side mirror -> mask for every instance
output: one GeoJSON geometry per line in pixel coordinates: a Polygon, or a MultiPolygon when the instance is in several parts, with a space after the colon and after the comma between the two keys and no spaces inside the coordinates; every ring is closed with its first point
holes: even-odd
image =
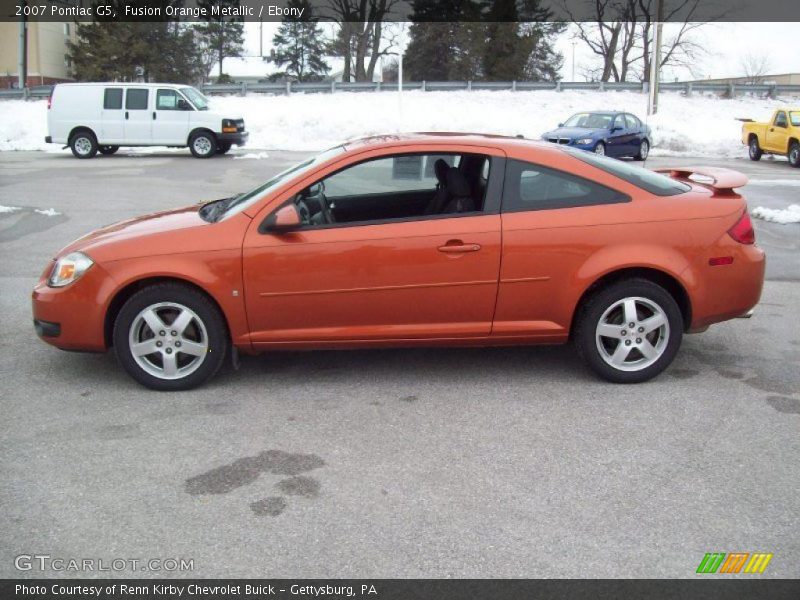
{"type": "Polygon", "coordinates": [[[622,127],[617,125],[613,126],[610,129],[611,132],[621,131],[622,129],[622,127]]]}
{"type": "Polygon", "coordinates": [[[260,233],[272,232],[279,233],[285,233],[297,229],[302,226],[302,221],[296,205],[291,203],[282,207],[268,217],[259,228],[260,233]]]}
{"type": "Polygon", "coordinates": [[[564,124],[562,123],[558,123],[558,127],[563,127],[564,124]]]}
{"type": "Polygon", "coordinates": [[[179,98],[177,101],[177,106],[178,110],[187,111],[191,109],[185,99],[179,98]]]}

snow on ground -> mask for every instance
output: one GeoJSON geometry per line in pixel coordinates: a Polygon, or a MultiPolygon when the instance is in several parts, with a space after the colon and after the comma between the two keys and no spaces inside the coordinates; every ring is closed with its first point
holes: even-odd
{"type": "MultiPolygon", "coordinates": [[[[293,94],[289,96],[250,95],[244,96],[212,97],[212,108],[244,118],[250,134],[247,149],[271,149],[309,151],[325,149],[344,140],[366,135],[402,131],[466,131],[515,135],[536,138],[576,112],[587,110],[626,110],[645,120],[647,95],[630,92],[605,92],[576,90],[563,92],[547,91],[512,92],[506,91],[403,92],[401,105],[397,92],[375,92],[323,94],[293,94]]],[[[785,103],[775,100],[746,97],[730,99],[698,94],[686,98],[678,93],[663,93],[658,114],[648,119],[654,136],[653,154],[699,156],[740,156],[745,153],[740,141],[741,124],[736,117],[767,119],[775,107],[785,103]]],[[[47,110],[45,101],[1,100],[0,105],[0,151],[21,150],[62,151],[59,145],[45,143],[47,110]]],[[[137,149],[136,152],[150,152],[154,149],[137,149]]]]}
{"type": "Polygon", "coordinates": [[[10,206],[6,206],[0,205],[0,214],[5,213],[15,212],[16,211],[21,210],[21,207],[10,206]]]}
{"type": "Polygon", "coordinates": [[[793,204],[784,209],[771,209],[763,207],[756,207],[751,213],[754,217],[768,221],[783,224],[796,223],[800,223],[800,205],[793,204]]]}

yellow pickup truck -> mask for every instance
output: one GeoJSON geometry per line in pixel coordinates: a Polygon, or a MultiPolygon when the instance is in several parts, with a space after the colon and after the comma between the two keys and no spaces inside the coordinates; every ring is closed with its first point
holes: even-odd
{"type": "Polygon", "coordinates": [[[748,146],[749,158],[754,161],[758,161],[764,153],[782,155],[787,156],[790,165],[794,167],[800,167],[800,108],[780,108],[775,111],[770,121],[766,123],[744,120],[742,127],[742,143],[748,146]]]}

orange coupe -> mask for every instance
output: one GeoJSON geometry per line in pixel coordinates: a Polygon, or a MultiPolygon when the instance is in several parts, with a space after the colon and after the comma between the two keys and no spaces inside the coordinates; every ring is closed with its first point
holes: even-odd
{"type": "Polygon", "coordinates": [[[230,355],[270,350],[430,345],[505,345],[573,342],[588,366],[608,381],[630,383],[648,380],[669,366],[686,332],[699,332],[711,324],[747,314],[760,299],[765,267],[765,253],[757,247],[744,199],[733,190],[746,184],[746,176],[725,169],[681,168],[661,173],[586,152],[522,139],[479,135],[423,134],[375,136],[339,145],[289,169],[246,194],[121,222],[92,232],[64,248],[45,269],[33,292],[34,326],[44,341],[67,350],[104,351],[112,346],[124,368],[141,384],[159,390],[186,390],[211,378],[230,355]]]}

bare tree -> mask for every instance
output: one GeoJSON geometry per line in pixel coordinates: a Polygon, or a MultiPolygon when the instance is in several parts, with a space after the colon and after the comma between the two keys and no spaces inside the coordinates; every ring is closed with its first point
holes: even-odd
{"type": "Polygon", "coordinates": [[[746,83],[751,84],[759,84],[763,83],[765,77],[771,69],[771,60],[768,54],[764,53],[757,53],[749,52],[740,59],[740,68],[746,79],[746,83]]]}

